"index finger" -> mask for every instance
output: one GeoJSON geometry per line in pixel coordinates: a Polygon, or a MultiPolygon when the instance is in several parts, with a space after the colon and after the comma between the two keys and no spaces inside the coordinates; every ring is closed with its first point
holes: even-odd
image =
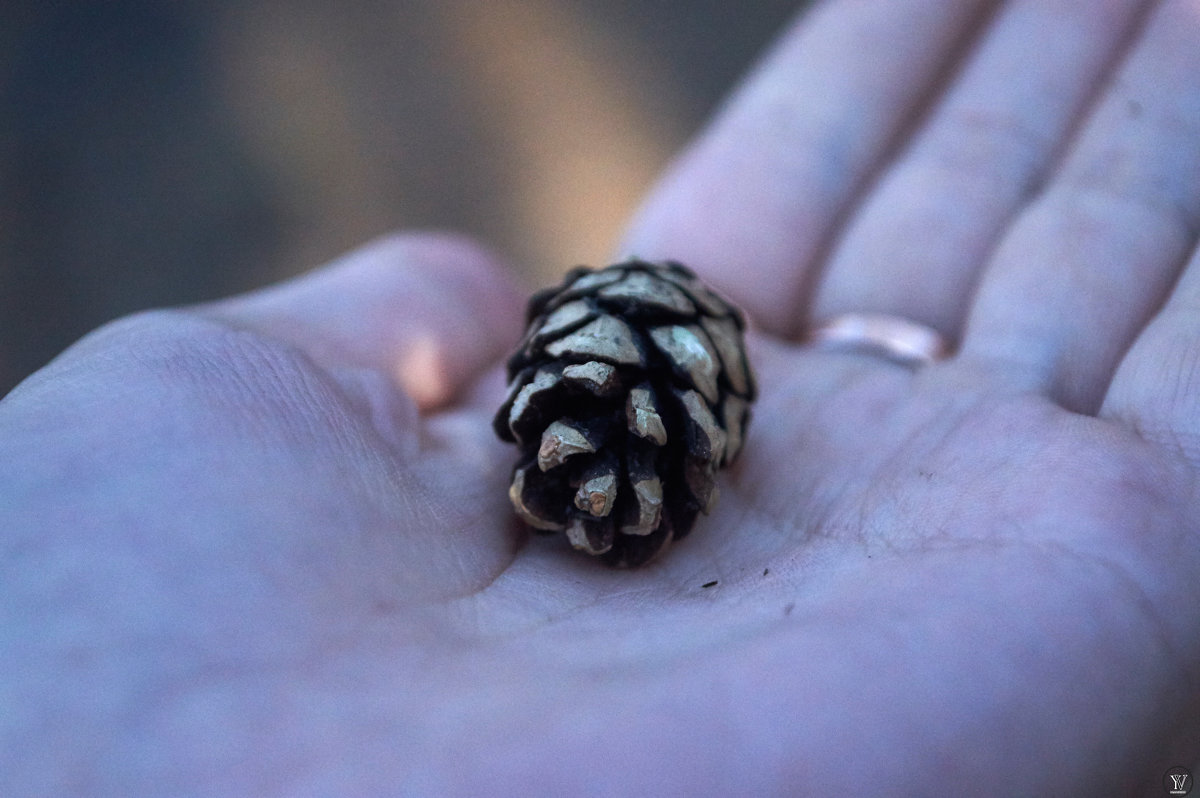
{"type": "Polygon", "coordinates": [[[992,2],[986,0],[832,1],[822,3],[794,23],[712,123],[670,169],[635,218],[624,244],[624,251],[644,258],[681,260],[742,305],[760,326],[779,334],[794,333],[816,264],[841,218],[935,86],[941,73],[954,60],[992,2]]]}

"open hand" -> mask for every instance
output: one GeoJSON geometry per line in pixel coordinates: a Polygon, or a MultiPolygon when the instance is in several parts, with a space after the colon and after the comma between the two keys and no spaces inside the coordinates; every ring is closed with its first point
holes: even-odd
{"type": "Polygon", "coordinates": [[[94,332],[0,403],[0,788],[10,794],[852,794],[1156,794],[1167,766],[1200,762],[1200,338],[1200,3],[830,0],[800,20],[648,199],[624,245],[633,255],[683,260],[748,311],[761,394],[742,459],[722,476],[718,507],[660,561],[634,571],[608,570],[553,539],[528,539],[513,521],[505,491],[514,451],[493,439],[489,422],[503,392],[499,362],[520,333],[521,299],[488,255],[461,240],[419,234],[381,241],[297,282],[197,309],[143,314],[94,332]],[[957,345],[950,359],[918,370],[798,343],[811,323],[848,311],[889,312],[936,328],[957,345]]]}

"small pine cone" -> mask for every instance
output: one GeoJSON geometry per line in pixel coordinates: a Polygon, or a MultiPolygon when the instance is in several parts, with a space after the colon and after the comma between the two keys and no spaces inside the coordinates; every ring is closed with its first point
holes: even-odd
{"type": "Polygon", "coordinates": [[[744,319],[737,309],[707,289],[690,270],[675,262],[662,265],[633,260],[595,271],[582,267],[569,272],[560,286],[537,293],[529,300],[527,333],[508,363],[509,392],[493,423],[498,436],[521,447],[509,493],[516,512],[531,528],[547,533],[564,532],[572,546],[616,565],[635,566],[651,560],[672,540],[687,535],[700,512],[709,513],[716,499],[715,471],[733,461],[741,448],[756,390],[743,343],[744,319]]]}

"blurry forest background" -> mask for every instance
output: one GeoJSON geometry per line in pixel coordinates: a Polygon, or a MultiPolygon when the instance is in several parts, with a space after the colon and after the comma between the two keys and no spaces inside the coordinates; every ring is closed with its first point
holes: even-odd
{"type": "Polygon", "coordinates": [[[6,0],[0,15],[0,396],[92,327],[136,309],[200,301],[250,289],[311,268],[372,237],[399,228],[451,228],[475,234],[507,257],[532,288],[577,263],[599,264],[610,256],[624,221],[658,172],[801,4],[798,0],[395,0],[206,3],[195,0],[6,0]]]}

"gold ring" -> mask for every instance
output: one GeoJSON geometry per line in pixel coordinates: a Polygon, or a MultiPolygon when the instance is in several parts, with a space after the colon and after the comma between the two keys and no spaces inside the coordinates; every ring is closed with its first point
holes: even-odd
{"type": "Polygon", "coordinates": [[[872,313],[846,313],[832,318],[815,326],[806,340],[821,350],[851,352],[875,355],[909,367],[923,366],[945,359],[950,353],[945,337],[932,328],[895,315],[872,313]]]}

